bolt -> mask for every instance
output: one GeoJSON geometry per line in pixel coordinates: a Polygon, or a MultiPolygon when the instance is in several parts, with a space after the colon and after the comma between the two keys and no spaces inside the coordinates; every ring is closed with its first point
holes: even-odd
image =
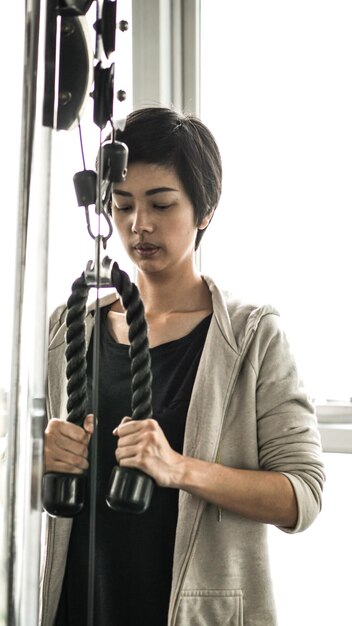
{"type": "Polygon", "coordinates": [[[119,90],[117,93],[117,99],[121,102],[125,101],[127,96],[126,92],[123,90],[119,90]]]}
{"type": "Polygon", "coordinates": [[[128,22],[125,20],[121,20],[119,23],[119,28],[122,32],[126,32],[128,30],[129,26],[128,22]]]}
{"type": "Polygon", "coordinates": [[[65,106],[71,101],[72,97],[72,93],[68,91],[63,91],[59,93],[59,101],[61,106],[65,106]]]}

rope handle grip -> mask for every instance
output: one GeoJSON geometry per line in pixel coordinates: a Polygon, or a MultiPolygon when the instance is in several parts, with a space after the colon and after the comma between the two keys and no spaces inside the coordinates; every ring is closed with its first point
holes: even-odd
{"type": "MultiPolygon", "coordinates": [[[[112,264],[111,277],[111,284],[121,296],[129,329],[128,333],[130,345],[129,352],[131,362],[132,420],[152,417],[152,383],[151,364],[144,308],[137,286],[130,281],[128,274],[119,268],[116,262],[112,264]]],[[[82,426],[87,410],[86,332],[85,325],[86,307],[89,290],[84,272],[72,285],[72,292],[67,303],[66,363],[67,391],[67,421],[82,426]]],[[[150,476],[138,470],[116,466],[113,470],[107,490],[106,500],[109,507],[118,511],[142,513],[149,507],[155,483],[150,476]]],[[[48,472],[43,475],[43,507],[50,515],[60,517],[72,517],[81,511],[84,505],[86,485],[86,475],[54,472],[48,472]]]]}

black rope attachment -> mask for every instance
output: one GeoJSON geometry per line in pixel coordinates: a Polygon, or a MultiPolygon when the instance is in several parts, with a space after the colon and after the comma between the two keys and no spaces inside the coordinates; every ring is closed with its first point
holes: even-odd
{"type": "MultiPolygon", "coordinates": [[[[113,285],[121,296],[123,305],[126,310],[126,318],[129,328],[130,356],[131,360],[132,394],[132,419],[144,419],[152,417],[152,384],[151,363],[144,308],[137,286],[131,282],[127,273],[121,270],[115,262],[112,267],[112,281],[113,285]]],[[[143,513],[149,507],[154,487],[154,482],[152,478],[141,471],[125,467],[116,466],[111,475],[106,498],[107,503],[113,510],[134,513],[143,513]]]]}
{"type": "MultiPolygon", "coordinates": [[[[111,269],[111,284],[120,294],[126,313],[130,346],[129,353],[131,361],[132,420],[152,418],[152,382],[151,363],[144,307],[137,286],[131,282],[129,276],[114,262],[111,269]]],[[[86,329],[85,325],[86,307],[89,289],[84,272],[72,285],[72,292],[67,302],[66,363],[67,391],[67,420],[82,427],[87,411],[87,400],[86,329]]],[[[116,466],[111,476],[106,499],[109,506],[115,510],[140,513],[145,511],[149,506],[154,486],[153,478],[140,471],[116,466]]],[[[49,514],[61,517],[72,517],[83,509],[84,503],[86,478],[85,474],[70,474],[49,472],[43,476],[43,506],[49,514]]]]}
{"type": "Polygon", "coordinates": [[[85,325],[86,307],[89,292],[84,273],[72,284],[72,292],[67,303],[68,308],[66,322],[67,327],[66,338],[67,347],[65,353],[66,359],[67,395],[68,393],[67,407],[68,421],[82,426],[85,417],[87,413],[87,395],[86,352],[87,348],[86,343],[86,329],[85,325]]]}
{"type": "Polygon", "coordinates": [[[131,282],[127,273],[120,269],[116,261],[112,268],[112,284],[121,296],[123,305],[126,310],[126,319],[129,329],[128,333],[130,345],[129,353],[131,361],[132,391],[132,419],[143,419],[152,417],[152,394],[151,387],[152,383],[151,364],[147,331],[147,326],[145,318],[144,307],[137,286],[131,282]]]}
{"type": "MultiPolygon", "coordinates": [[[[67,329],[66,369],[68,398],[67,405],[68,420],[82,427],[87,409],[86,345],[85,320],[86,306],[89,290],[84,274],[72,284],[72,292],[67,304],[68,309],[66,321],[67,329]]],[[[51,516],[72,517],[81,511],[84,505],[86,485],[86,474],[75,474],[55,472],[46,472],[43,477],[43,507],[51,516]]]]}

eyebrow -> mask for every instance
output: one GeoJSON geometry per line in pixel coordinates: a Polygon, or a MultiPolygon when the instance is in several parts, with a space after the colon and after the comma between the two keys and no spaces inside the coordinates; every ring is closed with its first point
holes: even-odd
{"type": "MultiPolygon", "coordinates": [[[[149,196],[156,194],[166,192],[175,192],[179,190],[173,188],[167,187],[159,187],[157,188],[153,188],[146,191],[144,195],[149,196]]],[[[132,193],[122,190],[118,189],[113,189],[113,193],[121,196],[128,197],[132,197],[133,195],[132,193]]]]}

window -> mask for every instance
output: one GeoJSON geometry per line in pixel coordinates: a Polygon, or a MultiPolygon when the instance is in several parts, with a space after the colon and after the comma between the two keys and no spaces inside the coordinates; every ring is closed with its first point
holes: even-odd
{"type": "Polygon", "coordinates": [[[352,544],[350,540],[350,522],[352,514],[352,499],[350,495],[350,478],[352,474],[352,454],[324,454],[324,461],[328,478],[325,486],[322,512],[311,528],[300,534],[288,536],[273,527],[269,527],[272,572],[278,615],[278,623],[282,626],[327,626],[334,624],[341,626],[349,626],[351,621],[350,594],[350,570],[352,558],[352,544]]]}
{"type": "Polygon", "coordinates": [[[282,316],[304,379],[314,398],[319,401],[338,400],[349,402],[351,396],[352,296],[350,287],[351,245],[350,223],[352,199],[351,175],[352,169],[352,84],[350,80],[352,49],[350,33],[352,22],[352,5],[346,0],[327,2],[308,0],[288,3],[277,0],[228,3],[220,1],[202,3],[201,117],[213,131],[219,143],[224,163],[224,187],[222,201],[202,245],[202,269],[216,278],[241,297],[270,302],[276,306],[282,316]]]}
{"type": "Polygon", "coordinates": [[[224,187],[222,201],[202,242],[201,261],[202,269],[240,297],[269,302],[279,310],[306,385],[317,400],[327,478],[322,512],[313,526],[302,534],[289,536],[269,526],[269,537],[274,587],[280,626],[327,626],[333,623],[345,626],[350,623],[348,574],[352,557],[350,536],[352,455],[334,452],[352,452],[352,382],[351,373],[352,347],[350,271],[351,263],[350,219],[352,199],[351,176],[352,169],[351,74],[352,42],[350,36],[352,22],[352,5],[345,0],[332,3],[309,0],[288,3],[277,0],[228,3],[224,0],[202,3],[201,48],[201,118],[213,131],[222,152],[224,165],[224,187]]]}

